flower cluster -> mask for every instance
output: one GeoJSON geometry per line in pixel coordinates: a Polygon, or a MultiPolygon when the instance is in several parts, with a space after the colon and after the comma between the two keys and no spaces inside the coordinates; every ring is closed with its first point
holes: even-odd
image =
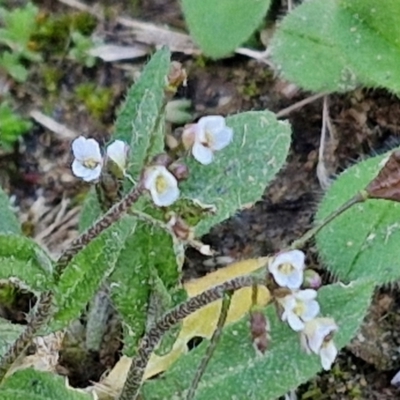
{"type": "Polygon", "coordinates": [[[307,352],[312,352],[320,356],[322,366],[325,370],[329,370],[337,355],[337,350],[332,340],[333,334],[337,331],[338,327],[333,319],[329,318],[317,317],[320,312],[320,307],[317,301],[317,291],[313,289],[300,290],[304,280],[305,258],[304,253],[298,250],[289,251],[281,253],[274,257],[269,264],[268,268],[276,283],[280,287],[275,298],[279,308],[282,321],[286,321],[293,330],[300,333],[300,337],[302,346],[307,352]]]}
{"type": "MultiPolygon", "coordinates": [[[[116,140],[107,146],[104,158],[99,144],[96,140],[80,136],[72,142],[72,150],[74,157],[72,168],[73,174],[87,182],[93,182],[100,179],[104,166],[118,179],[127,176],[126,172],[128,160],[129,146],[121,140],[116,140]]],[[[214,152],[223,149],[233,140],[233,130],[225,125],[225,119],[221,116],[208,116],[200,119],[197,123],[189,125],[184,131],[182,141],[185,148],[190,149],[194,158],[202,164],[210,164],[214,157],[214,152]]],[[[186,179],[188,173],[186,165],[177,163],[163,162],[169,158],[165,154],[164,161],[157,160],[145,169],[143,176],[143,185],[149,192],[156,206],[166,207],[174,203],[179,197],[180,193],[178,185],[178,180],[186,179]]]]}

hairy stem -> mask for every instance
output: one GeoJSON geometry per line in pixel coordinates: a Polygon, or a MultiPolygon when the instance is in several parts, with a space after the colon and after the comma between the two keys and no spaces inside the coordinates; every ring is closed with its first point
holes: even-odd
{"type": "Polygon", "coordinates": [[[167,313],[146,333],[141,342],[136,356],[133,360],[131,365],[123,388],[119,400],[136,400],[138,397],[144,373],[151,355],[165,333],[169,331],[174,326],[188,316],[207,305],[224,297],[225,293],[232,291],[233,292],[245,287],[250,287],[254,285],[265,285],[265,279],[252,276],[242,276],[214,287],[190,299],[167,313]]]}
{"type": "Polygon", "coordinates": [[[233,292],[229,292],[224,295],[222,301],[221,310],[219,316],[216,327],[215,331],[214,331],[209,344],[198,368],[195,375],[187,394],[186,400],[192,400],[194,396],[201,379],[213,355],[218,343],[222,333],[222,331],[226,321],[230,305],[233,292]]]}
{"type": "Polygon", "coordinates": [[[305,243],[312,238],[323,228],[344,212],[346,211],[356,204],[366,201],[368,199],[368,195],[365,191],[361,191],[329,215],[316,226],[307,231],[303,236],[293,242],[289,247],[289,249],[299,249],[304,247],[305,243]]]}
{"type": "MultiPolygon", "coordinates": [[[[90,228],[73,241],[60,257],[56,264],[54,275],[54,284],[56,286],[64,270],[74,256],[114,223],[118,221],[127,210],[138,200],[144,189],[141,183],[119,202],[116,204],[90,228]]],[[[30,343],[39,330],[46,324],[51,315],[52,311],[53,291],[47,291],[41,294],[26,328],[10,347],[0,361],[0,382],[2,381],[8,369],[30,343]]]]}
{"type": "Polygon", "coordinates": [[[19,336],[1,359],[0,366],[0,382],[2,381],[10,367],[31,342],[34,337],[40,329],[46,323],[51,312],[51,310],[53,295],[49,290],[41,294],[37,302],[34,310],[26,328],[19,336]]]}

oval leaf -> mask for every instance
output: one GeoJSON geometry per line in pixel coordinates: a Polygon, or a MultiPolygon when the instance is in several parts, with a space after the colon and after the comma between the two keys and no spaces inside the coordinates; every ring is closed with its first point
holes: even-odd
{"type": "Polygon", "coordinates": [[[182,0],[182,7],[184,12],[185,20],[189,28],[191,35],[207,56],[218,58],[227,55],[233,51],[240,45],[245,42],[261,23],[270,5],[271,0],[220,0],[216,1],[212,0],[182,0]]]}
{"type": "Polygon", "coordinates": [[[217,207],[215,216],[203,220],[196,227],[196,233],[200,235],[205,233],[214,225],[226,219],[243,207],[260,199],[267,185],[281,168],[286,160],[290,144],[291,130],[288,123],[277,120],[274,114],[267,111],[261,112],[247,112],[235,115],[227,118],[227,123],[234,131],[233,141],[224,149],[216,153],[214,161],[209,165],[202,165],[192,158],[187,160],[190,173],[189,179],[180,185],[182,194],[203,204],[211,204],[217,207]]]}
{"type": "MultiPolygon", "coordinates": [[[[317,235],[316,240],[320,255],[330,271],[342,281],[349,281],[364,277],[375,279],[377,284],[392,282],[400,278],[400,203],[383,200],[369,200],[361,204],[356,205],[334,220],[317,235]]],[[[347,170],[332,184],[319,207],[316,218],[317,222],[321,220],[355,195],[357,190],[362,190],[374,178],[385,163],[387,154],[367,160],[353,166],[347,170]]]]}
{"type": "Polygon", "coordinates": [[[8,196],[0,186],[0,212],[1,218],[0,229],[0,233],[22,234],[19,222],[15,214],[11,208],[10,202],[8,196]]]}

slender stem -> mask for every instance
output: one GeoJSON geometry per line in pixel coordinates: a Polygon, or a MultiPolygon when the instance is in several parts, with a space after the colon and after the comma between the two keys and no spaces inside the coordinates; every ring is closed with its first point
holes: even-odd
{"type": "Polygon", "coordinates": [[[169,331],[172,327],[188,316],[207,305],[222,298],[226,292],[238,290],[245,287],[250,287],[258,284],[265,285],[265,279],[252,276],[242,276],[214,287],[190,299],[167,313],[146,333],[141,342],[138,349],[137,355],[133,360],[127,375],[127,378],[119,398],[119,400],[136,400],[138,397],[144,374],[151,355],[165,333],[169,331]]]}
{"type": "Polygon", "coordinates": [[[307,231],[303,236],[293,242],[289,247],[291,249],[299,249],[304,247],[305,243],[312,238],[323,228],[344,212],[349,209],[356,204],[366,201],[368,198],[368,193],[365,191],[359,191],[356,195],[341,206],[336,210],[329,215],[316,226],[307,231]]]}
{"type": "Polygon", "coordinates": [[[221,310],[219,316],[216,327],[215,331],[214,331],[209,344],[198,368],[195,375],[187,394],[186,400],[192,400],[194,396],[201,379],[213,355],[218,343],[222,333],[222,331],[226,321],[230,305],[233,292],[229,292],[224,295],[222,301],[221,310]]]}
{"type": "Polygon", "coordinates": [[[71,260],[77,254],[92,241],[119,219],[138,199],[144,190],[143,186],[139,184],[126,196],[112,207],[90,228],[73,241],[65,251],[61,255],[56,265],[54,276],[55,283],[57,282],[64,270],[71,260]]]}
{"type": "Polygon", "coordinates": [[[10,367],[31,342],[31,341],[40,329],[47,321],[50,314],[51,307],[52,305],[53,295],[49,290],[41,294],[38,300],[29,322],[26,328],[19,336],[1,359],[0,366],[0,382],[2,381],[10,367]]]}
{"type": "MultiPolygon", "coordinates": [[[[138,200],[144,189],[141,183],[120,201],[116,204],[90,228],[76,239],[69,246],[60,257],[56,264],[53,280],[56,286],[64,270],[74,256],[115,222],[138,200]]],[[[51,316],[52,311],[53,291],[46,291],[40,296],[26,328],[9,348],[4,356],[0,359],[0,382],[4,377],[8,369],[30,343],[39,330],[43,327],[51,316]]]]}

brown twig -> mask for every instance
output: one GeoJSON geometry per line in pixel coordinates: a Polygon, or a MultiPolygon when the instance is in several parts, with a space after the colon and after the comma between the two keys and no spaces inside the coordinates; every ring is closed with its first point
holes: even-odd
{"type": "Polygon", "coordinates": [[[263,278],[251,276],[242,276],[226,282],[220,285],[214,287],[192,298],[165,314],[144,336],[138,348],[137,355],[133,360],[127,375],[119,400],[135,400],[138,398],[140,389],[147,364],[152,353],[165,333],[169,331],[172,327],[188,316],[207,305],[224,297],[227,292],[233,292],[243,288],[265,283],[263,278]]]}

